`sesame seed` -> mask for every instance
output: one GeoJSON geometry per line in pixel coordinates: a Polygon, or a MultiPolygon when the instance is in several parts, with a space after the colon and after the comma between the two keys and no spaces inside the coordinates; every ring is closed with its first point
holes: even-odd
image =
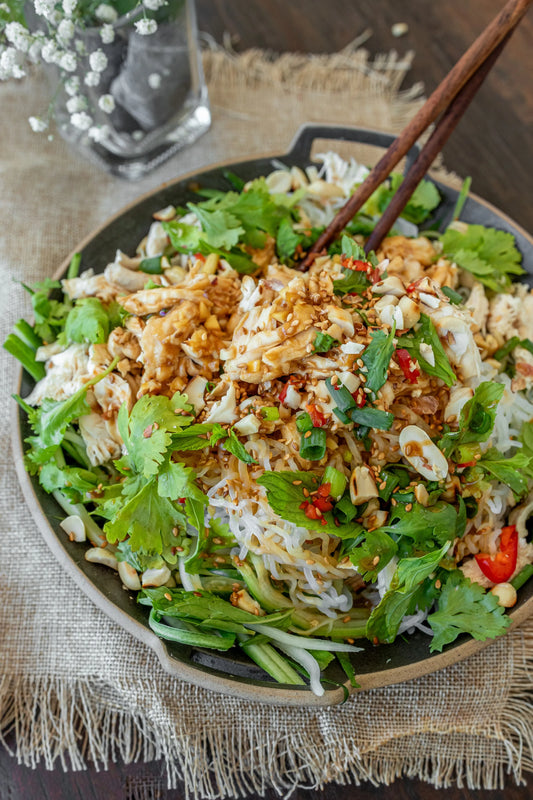
{"type": "Polygon", "coordinates": [[[173,600],[172,599],[172,595],[168,592],[165,592],[164,595],[165,598],[169,601],[173,600]]]}
{"type": "Polygon", "coordinates": [[[308,439],[308,437],[309,439],[312,433],[312,431],[308,431],[304,434],[304,438],[308,439]]]}

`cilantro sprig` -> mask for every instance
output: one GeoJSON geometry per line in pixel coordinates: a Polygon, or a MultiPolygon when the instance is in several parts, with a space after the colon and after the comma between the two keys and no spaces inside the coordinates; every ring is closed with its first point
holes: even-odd
{"type": "Polygon", "coordinates": [[[511,276],[516,276],[524,274],[524,270],[520,265],[521,255],[517,248],[512,234],[492,228],[474,224],[466,226],[465,233],[450,226],[441,237],[443,254],[453,260],[462,268],[473,274],[476,279],[494,292],[507,291],[511,283],[511,276]]]}

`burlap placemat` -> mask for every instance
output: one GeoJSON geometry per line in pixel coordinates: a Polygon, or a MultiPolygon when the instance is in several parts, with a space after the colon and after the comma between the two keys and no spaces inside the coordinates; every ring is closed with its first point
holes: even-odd
{"type": "MultiPolygon", "coordinates": [[[[86,599],[58,565],[35,528],[18,487],[9,444],[10,395],[15,367],[5,353],[1,354],[0,463],[2,536],[0,540],[0,731],[15,730],[16,756],[23,764],[80,769],[90,760],[104,767],[119,756],[126,760],[165,758],[170,786],[184,778],[188,797],[226,797],[274,787],[285,796],[296,787],[319,787],[328,781],[389,782],[401,775],[419,776],[441,787],[456,782],[474,787],[495,788],[533,768],[533,722],[527,698],[533,649],[533,624],[524,625],[474,657],[445,671],[402,685],[355,695],[344,706],[323,710],[297,710],[254,705],[191,686],[165,674],[153,653],[111,622],[86,599]]],[[[205,57],[214,121],[209,134],[138,184],[125,184],[84,163],[58,137],[52,143],[30,131],[25,118],[43,110],[47,90],[39,77],[0,86],[0,202],[1,334],[2,340],[18,317],[29,314],[26,294],[12,279],[31,282],[52,274],[67,253],[99,223],[137,195],[176,175],[221,159],[285,150],[299,124],[308,121],[355,124],[397,132],[420,104],[419,90],[398,91],[409,65],[391,53],[370,63],[364,51],[349,49],[333,56],[286,55],[276,60],[269,55],[250,51],[238,57],[211,51],[205,57]]]]}

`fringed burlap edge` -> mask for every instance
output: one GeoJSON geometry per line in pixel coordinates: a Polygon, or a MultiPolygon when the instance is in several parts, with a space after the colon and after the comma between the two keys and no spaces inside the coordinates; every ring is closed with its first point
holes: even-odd
{"type": "Polygon", "coordinates": [[[20,763],[32,768],[42,762],[49,770],[59,765],[65,770],[84,770],[89,763],[101,770],[119,758],[126,763],[162,760],[165,764],[169,789],[183,780],[186,798],[213,798],[244,797],[252,792],[263,794],[270,788],[286,799],[297,789],[319,789],[333,781],[342,784],[389,784],[400,777],[415,777],[441,788],[457,785],[477,789],[503,789],[509,778],[521,784],[524,771],[533,771],[533,719],[531,701],[533,666],[533,625],[529,623],[508,635],[509,655],[514,664],[513,677],[506,696],[492,721],[471,721],[458,718],[452,728],[411,731],[401,737],[402,742],[411,737],[415,745],[406,758],[405,747],[391,747],[391,739],[377,743],[357,741],[310,741],[300,730],[262,730],[251,717],[229,731],[223,723],[207,730],[183,731],[166,723],[161,725],[135,710],[120,708],[120,696],[93,680],[40,677],[4,678],[0,683],[0,742],[14,741],[13,754],[20,763]],[[490,759],[479,759],[467,746],[474,736],[489,740],[490,759]],[[447,754],[447,736],[454,740],[460,756],[447,754]],[[107,695],[117,701],[101,699],[107,695]]]}

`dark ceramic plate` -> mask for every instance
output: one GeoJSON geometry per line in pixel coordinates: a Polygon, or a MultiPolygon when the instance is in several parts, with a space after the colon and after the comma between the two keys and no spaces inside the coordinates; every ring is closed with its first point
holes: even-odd
{"type": "MultiPolygon", "coordinates": [[[[46,541],[64,568],[96,605],[117,623],[155,651],[167,671],[183,679],[210,689],[243,698],[273,704],[304,706],[332,705],[344,699],[344,691],[333,684],[345,683],[345,675],[335,665],[328,668],[326,675],[331,681],[323,698],[317,698],[308,688],[281,686],[264,678],[265,674],[237,650],[223,655],[159,640],[149,629],[146,608],[137,604],[133,595],[124,590],[117,575],[106,568],[84,561],[84,546],[70,542],[58,524],[63,514],[55,502],[24,470],[22,440],[29,434],[24,415],[17,412],[14,440],[15,457],[19,479],[33,515],[46,541]]],[[[183,205],[194,198],[194,188],[230,189],[223,172],[230,164],[224,164],[168,182],[124,209],[80,244],[75,250],[82,253],[82,263],[103,266],[113,260],[118,246],[126,252],[133,252],[145,234],[154,212],[170,204],[183,205]]],[[[405,681],[442,668],[471,655],[491,642],[479,643],[464,635],[438,655],[430,655],[427,635],[417,632],[406,640],[398,639],[394,644],[375,647],[363,641],[364,652],[354,656],[354,664],[362,689],[371,689],[405,681]]],[[[272,172],[274,158],[281,159],[285,165],[305,167],[311,163],[311,148],[315,138],[356,142],[387,148],[394,137],[368,130],[308,125],[301,128],[287,154],[231,163],[231,170],[246,181],[272,172]]],[[[524,266],[533,276],[533,240],[506,216],[480,199],[470,195],[461,216],[467,222],[492,226],[512,233],[523,256],[524,266]]],[[[533,612],[533,580],[520,591],[518,603],[511,612],[514,625],[518,624],[533,612]]],[[[436,182],[444,200],[437,213],[440,219],[451,218],[457,195],[457,191],[442,183],[436,182]]],[[[31,379],[24,373],[17,388],[24,397],[32,388],[31,379]]],[[[57,277],[65,275],[72,253],[58,270],[57,277]]],[[[408,161],[416,154],[411,151],[408,161]]]]}

